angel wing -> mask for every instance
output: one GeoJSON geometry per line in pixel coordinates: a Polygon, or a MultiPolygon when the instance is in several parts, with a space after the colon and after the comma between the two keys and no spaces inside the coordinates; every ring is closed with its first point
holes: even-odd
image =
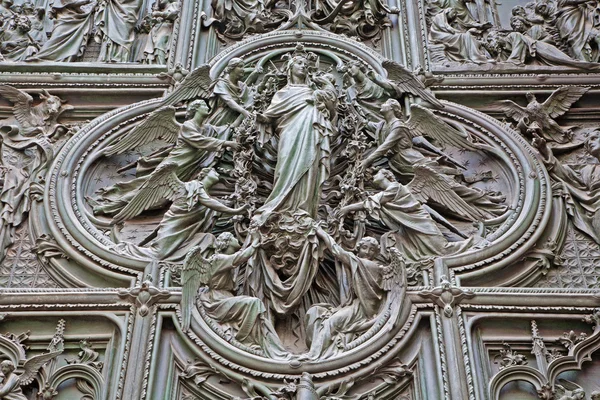
{"type": "Polygon", "coordinates": [[[175,108],[170,106],[160,108],[152,113],[138,125],[133,128],[128,134],[115,144],[106,148],[103,153],[107,156],[111,156],[116,154],[120,154],[124,152],[141,146],[148,143],[161,139],[170,142],[175,142],[177,138],[181,125],[175,120],[175,108]]]}
{"type": "Polygon", "coordinates": [[[395,84],[395,88],[398,96],[407,92],[424,99],[438,108],[443,108],[444,106],[432,93],[427,90],[422,81],[417,78],[414,73],[398,63],[390,60],[384,60],[382,64],[388,75],[388,79],[392,80],[395,84]]]}
{"type": "Polygon", "coordinates": [[[590,88],[588,87],[561,87],[552,93],[546,101],[542,105],[542,110],[551,118],[556,118],[567,112],[573,104],[583,96],[590,88]]]}
{"type": "Polygon", "coordinates": [[[173,201],[182,196],[185,190],[185,184],[177,177],[176,170],[178,167],[177,163],[168,162],[159,166],[147,179],[140,187],[138,191],[132,199],[112,220],[112,225],[134,217],[146,210],[158,204],[166,199],[173,201]]]}
{"type": "Polygon", "coordinates": [[[389,266],[385,267],[383,271],[383,283],[382,288],[386,291],[391,291],[396,288],[400,288],[403,284],[403,279],[404,271],[406,267],[406,262],[402,254],[399,250],[392,246],[389,250],[390,258],[390,262],[389,266]]]}
{"type": "Polygon", "coordinates": [[[189,329],[191,317],[191,310],[195,305],[195,300],[198,290],[202,285],[206,285],[210,277],[210,262],[205,256],[206,250],[206,246],[199,245],[192,248],[185,258],[181,274],[182,292],[181,306],[182,312],[182,326],[184,331],[189,329]]]}
{"type": "Polygon", "coordinates": [[[407,186],[410,191],[415,197],[419,201],[424,205],[430,199],[447,208],[451,211],[471,221],[479,221],[485,217],[478,209],[472,206],[465,201],[453,190],[458,184],[451,179],[439,173],[429,166],[423,165],[414,165],[414,177],[407,186]]]}
{"type": "Polygon", "coordinates": [[[529,116],[529,112],[526,108],[522,107],[510,100],[503,100],[495,103],[494,108],[499,110],[503,112],[506,116],[516,121],[519,121],[524,118],[529,116]]]}
{"type": "Polygon", "coordinates": [[[210,72],[211,66],[208,64],[203,64],[187,75],[185,79],[175,89],[172,93],[167,96],[163,102],[164,105],[174,105],[180,102],[200,98],[208,99],[212,94],[214,83],[210,76],[210,72]]]}
{"type": "Polygon", "coordinates": [[[411,113],[406,125],[413,138],[419,136],[423,136],[431,138],[441,143],[447,144],[461,149],[470,150],[477,150],[478,148],[472,141],[467,133],[459,131],[448,124],[428,109],[414,103],[411,107],[411,113]]]}
{"type": "Polygon", "coordinates": [[[62,353],[62,351],[55,351],[34,356],[26,360],[23,366],[24,371],[19,378],[19,382],[21,386],[27,385],[33,382],[37,373],[42,366],[62,353]]]}
{"type": "Polygon", "coordinates": [[[8,85],[0,85],[0,95],[14,104],[13,113],[16,119],[21,125],[23,127],[30,127],[32,123],[31,105],[34,99],[30,95],[25,92],[8,85]]]}

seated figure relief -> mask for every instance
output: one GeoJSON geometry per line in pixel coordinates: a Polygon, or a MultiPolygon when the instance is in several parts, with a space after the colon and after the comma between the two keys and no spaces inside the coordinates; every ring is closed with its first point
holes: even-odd
{"type": "Polygon", "coordinates": [[[598,70],[600,36],[598,29],[598,19],[594,17],[598,6],[597,0],[538,0],[514,6],[511,11],[496,3],[478,3],[462,0],[449,1],[429,0],[427,15],[431,56],[437,64],[448,66],[455,65],[486,65],[490,68],[532,67],[553,66],[567,67],[580,70],[598,70]],[[506,19],[504,26],[500,21],[506,19]]]}
{"type": "Polygon", "coordinates": [[[445,108],[418,77],[398,64],[386,61],[387,77],[379,76],[357,60],[336,71],[326,65],[334,61],[298,46],[292,52],[269,54],[249,65],[239,58],[231,58],[221,77],[211,81],[206,65],[190,73],[180,85],[163,99],[162,106],[116,137],[99,153],[111,166],[98,169],[86,190],[90,215],[103,226],[110,226],[115,253],[181,272],[182,291],[181,322],[184,331],[197,329],[196,315],[232,345],[267,358],[315,361],[341,355],[361,335],[373,335],[390,319],[400,314],[407,277],[418,283],[419,270],[431,268],[435,258],[454,255],[486,242],[472,225],[500,218],[507,213],[505,183],[468,167],[467,157],[488,158],[488,148],[469,133],[450,124],[424,105],[445,108]],[[427,101],[409,108],[410,116],[407,120],[400,105],[410,94],[427,101]],[[185,103],[187,109],[186,122],[178,122],[185,103]]]}
{"type": "Polygon", "coordinates": [[[11,0],[5,0],[4,5],[0,5],[0,23],[2,27],[0,53],[2,62],[73,62],[84,61],[117,63],[134,62],[166,65],[170,53],[173,28],[180,14],[180,2],[176,0],[157,0],[146,10],[140,0],[56,0],[48,3],[46,8],[34,6],[32,2],[27,1],[13,6],[11,0]],[[87,50],[92,47],[96,47],[100,55],[96,56],[87,55],[87,50]]]}

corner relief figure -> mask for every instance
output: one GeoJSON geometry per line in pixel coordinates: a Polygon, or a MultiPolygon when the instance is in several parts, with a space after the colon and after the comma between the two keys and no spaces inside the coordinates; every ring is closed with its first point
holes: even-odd
{"type": "Polygon", "coordinates": [[[429,38],[431,57],[436,65],[465,70],[476,68],[511,71],[517,68],[567,67],[575,70],[594,71],[598,69],[599,54],[598,49],[598,23],[594,16],[597,1],[576,0],[552,1],[538,0],[515,6],[508,13],[508,8],[496,3],[482,2],[475,4],[461,0],[455,1],[445,1],[429,0],[425,18],[429,27],[429,38]],[[509,21],[502,24],[503,19],[509,21]]]}
{"type": "Polygon", "coordinates": [[[166,65],[170,54],[174,26],[180,14],[180,2],[176,0],[160,0],[151,5],[136,1],[57,0],[42,6],[34,6],[29,0],[18,6],[5,7],[3,14],[0,53],[3,62],[70,62],[93,61],[115,63],[133,62],[166,65]],[[100,54],[93,60],[86,53],[89,47],[94,48],[93,40],[97,42],[100,54]]]}
{"type": "Polygon", "coordinates": [[[76,201],[107,252],[147,267],[171,271],[169,276],[181,280],[180,326],[183,333],[192,336],[208,328],[223,340],[240,351],[293,364],[339,358],[397,323],[408,311],[406,284],[420,284],[437,259],[457,256],[488,245],[487,233],[493,229],[502,232],[515,203],[508,159],[481,130],[463,124],[453,116],[451,104],[436,99],[420,78],[399,64],[387,60],[373,67],[358,59],[339,61],[328,51],[296,44],[246,60],[234,56],[222,62],[222,72],[211,76],[210,65],[200,66],[154,104],[117,128],[104,124],[97,125],[105,133],[85,155],[95,159],[74,173],[74,181],[84,179],[76,201]],[[399,101],[410,104],[406,114],[399,101]]]}
{"type": "Polygon", "coordinates": [[[26,219],[31,207],[30,191],[33,184],[40,184],[40,177],[44,176],[71,127],[58,122],[64,112],[73,108],[57,96],[51,94],[44,90],[40,95],[41,102],[35,106],[33,97],[23,91],[7,85],[0,85],[0,95],[14,104],[13,109],[14,117],[2,121],[0,125],[0,135],[2,139],[0,151],[1,162],[2,182],[0,193],[0,260],[3,259],[9,246],[13,243],[16,230],[26,219]]]}

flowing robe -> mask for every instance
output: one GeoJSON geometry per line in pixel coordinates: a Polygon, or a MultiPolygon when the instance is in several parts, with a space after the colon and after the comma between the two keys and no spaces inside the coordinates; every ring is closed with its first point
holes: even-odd
{"type": "Polygon", "coordinates": [[[213,94],[214,97],[211,100],[211,107],[214,111],[206,122],[217,126],[229,124],[238,125],[241,121],[240,114],[236,111],[228,107],[227,103],[232,101],[236,103],[246,110],[250,109],[253,103],[253,97],[251,91],[244,82],[240,81],[235,85],[226,77],[218,79],[214,87],[213,94]]]}
{"type": "Polygon", "coordinates": [[[269,358],[278,359],[285,359],[290,356],[283,347],[271,323],[264,316],[266,310],[264,305],[259,298],[248,296],[233,296],[234,280],[232,266],[239,265],[249,256],[244,253],[254,251],[250,248],[231,255],[219,254],[209,257],[207,274],[209,278],[207,284],[208,290],[202,291],[199,297],[198,305],[202,307],[208,316],[216,321],[223,327],[230,330],[237,341],[248,346],[259,346],[269,358]]]}
{"type": "MultiPolygon", "coordinates": [[[[276,93],[264,115],[276,121],[279,142],[273,189],[265,204],[257,210],[257,222],[263,224],[273,214],[281,215],[291,223],[285,227],[291,231],[281,233],[292,237],[299,227],[303,234],[301,248],[294,251],[295,260],[294,264],[281,269],[270,260],[274,256],[259,249],[248,265],[246,292],[264,299],[270,309],[280,316],[288,316],[294,312],[312,285],[319,267],[319,249],[318,242],[310,226],[311,221],[316,218],[321,192],[321,186],[329,175],[330,137],[333,133],[333,127],[326,117],[331,109],[331,104],[320,104],[320,101],[337,101],[335,94],[324,90],[312,90],[306,85],[288,85],[276,93]]],[[[282,225],[280,221],[276,230],[280,230],[282,225]]]]}
{"type": "MultiPolygon", "coordinates": [[[[459,174],[456,169],[440,165],[437,157],[427,156],[413,147],[413,140],[419,139],[410,137],[409,131],[405,129],[402,121],[396,119],[391,123],[382,123],[377,127],[379,147],[368,157],[375,159],[383,158],[390,150],[394,155],[388,155],[390,169],[400,176],[400,181],[407,184],[414,176],[414,165],[427,165],[441,174],[450,176],[459,174]]],[[[486,217],[491,218],[501,215],[506,211],[506,207],[498,203],[497,199],[493,199],[480,189],[473,188],[460,184],[453,187],[453,191],[465,201],[479,208],[486,217]]]]}
{"type": "Polygon", "coordinates": [[[599,65],[595,63],[574,60],[556,47],[551,44],[535,40],[518,32],[510,32],[504,39],[506,44],[505,49],[511,52],[506,61],[519,65],[523,65],[531,58],[536,60],[546,65],[555,66],[568,66],[576,68],[589,69],[598,69],[599,65]]]}
{"type": "Polygon", "coordinates": [[[93,28],[93,19],[91,11],[86,11],[80,12],[78,8],[69,6],[72,1],[67,0],[53,2],[52,11],[55,16],[55,23],[50,37],[40,50],[33,58],[35,60],[58,61],[60,62],[64,61],[69,62],[75,61],[82,56],[85,50],[89,36],[93,28]]]}
{"type": "Polygon", "coordinates": [[[11,373],[8,378],[2,376],[2,381],[0,384],[0,399],[7,400],[27,400],[21,389],[20,384],[19,376],[13,373],[11,373]]]}
{"type": "Polygon", "coordinates": [[[585,55],[587,49],[591,31],[594,25],[594,13],[588,7],[586,3],[582,4],[577,4],[576,2],[568,0],[558,0],[556,6],[556,26],[562,39],[566,42],[569,48],[570,54],[573,58],[584,61],[591,61],[589,56],[585,55]]]}
{"type": "Polygon", "coordinates": [[[385,293],[382,287],[383,283],[382,266],[372,260],[364,260],[353,254],[343,249],[329,238],[331,242],[329,245],[335,257],[341,260],[343,264],[349,268],[352,279],[352,292],[348,302],[335,309],[328,305],[315,305],[309,309],[305,318],[308,344],[310,347],[309,358],[313,359],[330,357],[341,351],[339,344],[345,345],[357,335],[367,330],[372,326],[381,310],[381,306],[385,297],[385,293]]]}
{"type": "Polygon", "coordinates": [[[547,159],[543,160],[551,176],[557,183],[560,190],[556,190],[557,193],[567,194],[566,199],[566,207],[567,213],[571,218],[574,226],[592,238],[596,243],[600,244],[600,164],[589,164],[578,166],[571,166],[563,165],[552,155],[547,159]]]}
{"type": "MultiPolygon", "coordinates": [[[[175,146],[166,157],[162,159],[162,163],[176,163],[178,167],[176,171],[177,176],[184,182],[192,179],[202,168],[207,167],[213,163],[215,158],[215,153],[220,152],[225,141],[218,137],[224,134],[224,130],[205,124],[200,127],[191,120],[185,122],[182,126],[175,146]]],[[[126,182],[121,182],[109,187],[100,189],[98,198],[88,199],[93,208],[94,214],[114,214],[119,212],[135,195],[140,187],[150,176],[141,176],[126,182]]]]}
{"type": "Polygon", "coordinates": [[[479,64],[483,64],[489,61],[489,55],[480,42],[469,32],[462,32],[452,26],[448,20],[447,15],[450,9],[448,9],[436,15],[432,20],[430,32],[430,39],[435,43],[443,44],[448,58],[453,61],[464,62],[470,62],[479,64]]]}
{"type": "Polygon", "coordinates": [[[364,203],[365,209],[374,217],[380,220],[386,226],[394,231],[384,236],[383,240],[396,247],[404,255],[406,259],[415,262],[424,261],[433,257],[452,254],[462,250],[471,244],[471,240],[449,243],[445,238],[429,214],[410,192],[408,188],[398,183],[393,183],[386,190],[368,198],[364,203]]]}
{"type": "Polygon", "coordinates": [[[383,121],[380,112],[380,108],[383,103],[390,98],[390,97],[383,88],[366,77],[363,82],[359,82],[355,81],[353,85],[348,88],[347,94],[350,101],[355,101],[362,109],[370,121],[375,122],[383,121]]]}
{"type": "Polygon", "coordinates": [[[268,214],[276,211],[282,213],[288,212],[292,214],[300,209],[312,217],[316,217],[322,185],[329,176],[330,138],[333,132],[331,124],[318,109],[314,104],[314,97],[318,91],[314,91],[305,85],[289,85],[276,93],[270,105],[263,115],[277,121],[277,130],[279,134],[279,141],[273,189],[265,204],[258,210],[264,220],[268,214]]]}
{"type": "Polygon", "coordinates": [[[191,248],[209,240],[210,235],[204,232],[211,232],[215,215],[215,211],[209,209],[200,203],[200,199],[209,200],[209,195],[201,182],[192,181],[185,183],[187,196],[174,201],[164,216],[156,230],[156,238],[151,241],[147,247],[140,247],[127,242],[119,244],[119,248],[123,253],[137,257],[174,263],[182,262],[191,248]]]}
{"type": "Polygon", "coordinates": [[[99,61],[104,62],[128,62],[130,57],[130,51],[135,38],[134,28],[139,19],[139,15],[143,0],[106,0],[96,12],[95,21],[98,30],[97,34],[102,40],[102,44],[99,61]]]}
{"type": "Polygon", "coordinates": [[[170,39],[172,34],[174,23],[178,16],[180,11],[178,1],[167,3],[161,12],[169,14],[166,18],[161,18],[157,24],[153,26],[148,36],[144,51],[146,60],[151,64],[165,64],[171,41],[170,39]]]}

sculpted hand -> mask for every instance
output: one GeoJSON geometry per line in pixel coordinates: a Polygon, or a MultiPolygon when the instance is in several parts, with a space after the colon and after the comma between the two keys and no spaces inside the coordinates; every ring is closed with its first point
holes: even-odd
{"type": "Polygon", "coordinates": [[[241,150],[241,145],[238,143],[234,141],[226,141],[225,144],[226,147],[233,151],[237,151],[241,150]]]}

